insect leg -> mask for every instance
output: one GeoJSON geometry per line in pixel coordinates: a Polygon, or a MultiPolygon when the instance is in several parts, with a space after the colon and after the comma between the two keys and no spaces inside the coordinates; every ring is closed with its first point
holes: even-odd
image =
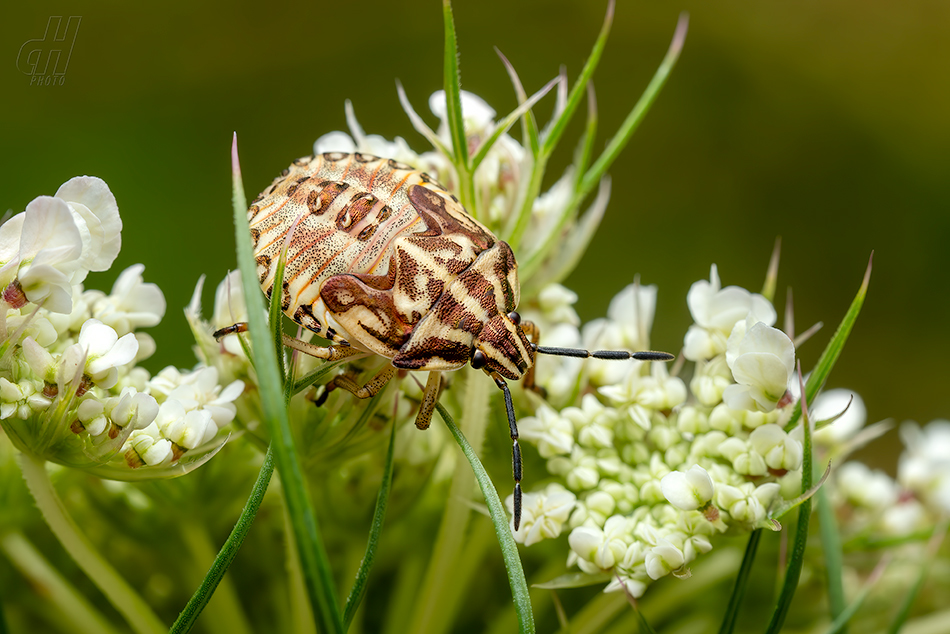
{"type": "Polygon", "coordinates": [[[511,394],[506,382],[502,378],[495,376],[496,385],[503,390],[507,415],[512,443],[512,458],[513,478],[515,482],[513,494],[513,520],[514,528],[517,532],[520,525],[522,510],[522,492],[521,488],[522,472],[522,459],[519,441],[519,434],[511,394]]]}
{"type": "Polygon", "coordinates": [[[383,388],[396,373],[396,368],[391,365],[386,365],[376,376],[364,385],[361,386],[351,378],[345,375],[339,375],[333,378],[326,386],[325,391],[317,400],[315,404],[319,406],[326,400],[326,396],[334,389],[339,388],[343,389],[362,399],[371,398],[381,391],[383,388]]]}
{"type": "MultiPolygon", "coordinates": [[[[544,388],[537,386],[535,382],[535,366],[533,363],[523,377],[522,382],[523,388],[536,392],[542,396],[546,396],[544,388]]],[[[530,321],[523,321],[520,325],[523,331],[533,345],[537,346],[540,335],[540,330],[536,324],[530,321]]]]}
{"type": "Polygon", "coordinates": [[[426,429],[430,426],[431,420],[439,394],[441,383],[441,372],[435,371],[430,371],[416,419],[415,423],[418,429],[422,430],[426,429]]]}
{"type": "MultiPolygon", "coordinates": [[[[337,345],[323,346],[314,345],[283,333],[282,340],[284,345],[314,357],[330,361],[336,361],[365,353],[366,352],[353,347],[337,345]]],[[[220,329],[213,333],[214,338],[219,341],[226,335],[248,332],[247,322],[239,322],[220,329]]]]}

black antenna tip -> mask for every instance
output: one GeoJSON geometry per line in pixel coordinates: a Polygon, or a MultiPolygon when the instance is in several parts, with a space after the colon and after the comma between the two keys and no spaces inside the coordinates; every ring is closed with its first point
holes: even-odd
{"type": "Polygon", "coordinates": [[[665,352],[653,351],[640,351],[642,352],[637,352],[632,355],[634,359],[646,361],[670,361],[674,359],[674,355],[665,352]]]}

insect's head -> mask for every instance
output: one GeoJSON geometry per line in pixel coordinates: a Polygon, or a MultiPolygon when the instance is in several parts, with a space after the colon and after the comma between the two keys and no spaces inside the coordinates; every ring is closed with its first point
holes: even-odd
{"type": "Polygon", "coordinates": [[[490,373],[494,373],[511,380],[519,380],[534,363],[534,351],[521,325],[520,315],[513,311],[507,314],[497,314],[486,322],[474,342],[471,366],[476,369],[484,368],[490,373]]]}

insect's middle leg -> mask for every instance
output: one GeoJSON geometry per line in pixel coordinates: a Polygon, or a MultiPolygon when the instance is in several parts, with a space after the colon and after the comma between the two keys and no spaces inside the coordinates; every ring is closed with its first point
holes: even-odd
{"type": "MultiPolygon", "coordinates": [[[[286,346],[317,358],[329,361],[336,361],[358,355],[365,354],[365,351],[350,346],[340,345],[320,346],[283,334],[282,343],[286,346]]],[[[246,322],[239,322],[220,329],[212,334],[217,341],[227,335],[248,332],[248,326],[246,322]]]]}
{"type": "Polygon", "coordinates": [[[427,429],[430,425],[432,416],[436,405],[440,390],[441,384],[441,372],[435,371],[430,371],[421,402],[415,422],[416,427],[421,430],[427,429]]]}

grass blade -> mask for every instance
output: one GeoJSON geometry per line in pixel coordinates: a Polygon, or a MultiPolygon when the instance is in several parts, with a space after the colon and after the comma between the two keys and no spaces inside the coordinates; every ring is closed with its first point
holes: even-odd
{"type": "Polygon", "coordinates": [[[659,93],[678,59],[683,47],[688,27],[688,14],[682,13],[678,21],[671,44],[665,57],[639,100],[608,144],[604,151],[584,176],[577,194],[582,200],[593,189],[622,150],[646,115],[659,93]]]}
{"type": "Polygon", "coordinates": [[[269,446],[255,484],[239,518],[208,571],[202,583],[185,606],[170,630],[168,634],[183,634],[190,631],[237,554],[258,512],[274,470],[273,452],[269,446]]]}
{"type": "Polygon", "coordinates": [[[232,150],[233,188],[233,204],[238,262],[247,305],[249,334],[255,358],[262,410],[272,439],[272,447],[306,583],[308,594],[314,613],[324,632],[330,634],[342,634],[342,620],[327,556],[319,531],[317,521],[307,490],[292,434],[278,365],[276,344],[265,318],[265,311],[262,294],[250,291],[259,285],[246,216],[247,205],[242,182],[237,150],[237,139],[235,133],[232,150]]]}
{"type": "Polygon", "coordinates": [[[739,570],[736,579],[719,632],[719,634],[731,634],[734,630],[739,611],[747,586],[759,543],[764,529],[755,529],[750,535],[742,562],[739,570]]]}
{"type": "Polygon", "coordinates": [[[384,522],[393,473],[393,464],[395,429],[395,420],[394,422],[384,467],[383,476],[374,512],[371,529],[365,553],[352,588],[346,602],[343,618],[344,630],[348,630],[358,607],[366,592],[366,584],[375,556],[382,527],[384,522]]]}
{"type": "Polygon", "coordinates": [[[460,431],[447,411],[440,403],[436,407],[466,458],[470,463],[489,510],[507,570],[519,623],[519,630],[522,634],[534,632],[535,628],[529,593],[516,543],[509,527],[507,515],[488,475],[474,451],[460,431]]]}
{"type": "Polygon", "coordinates": [[[534,105],[543,97],[559,82],[560,78],[555,78],[549,82],[537,92],[528,99],[519,105],[515,110],[502,120],[496,124],[492,135],[485,140],[479,147],[472,160],[471,167],[471,171],[474,173],[499,137],[504,133],[520,118],[526,115],[534,105]]]}
{"type": "Polygon", "coordinates": [[[881,560],[866,582],[865,586],[853,602],[846,607],[834,620],[825,634],[838,634],[846,631],[846,626],[849,621],[863,604],[873,587],[883,574],[883,573],[889,561],[888,557],[881,560]]]}
{"type": "MultiPolygon", "coordinates": [[[[528,110],[524,115],[522,119],[523,135],[523,146],[530,149],[531,156],[537,157],[540,149],[539,134],[536,119],[532,111],[528,110]]],[[[515,69],[508,59],[504,56],[500,50],[496,47],[496,52],[502,60],[514,88],[519,105],[525,102],[527,98],[525,90],[515,69]]]]}
{"type": "MultiPolygon", "coordinates": [[[[785,579],[766,634],[778,634],[781,630],[799,582],[807,542],[812,503],[810,497],[800,504],[795,538],[790,557],[787,565],[785,579]]],[[[812,487],[813,473],[812,438],[810,419],[808,412],[807,400],[804,394],[804,385],[801,385],[803,397],[801,401],[804,414],[803,463],[802,468],[802,494],[806,494],[812,487]]],[[[798,374],[799,384],[803,384],[799,360],[798,374]]]]}
{"type": "MultiPolygon", "coordinates": [[[[827,589],[829,608],[832,619],[836,621],[844,614],[846,607],[842,574],[843,569],[841,540],[832,505],[826,488],[821,488],[817,494],[817,506],[820,534],[826,569],[827,589]]],[[[846,631],[846,618],[837,631],[846,631]]]]}
{"type": "MultiPolygon", "coordinates": [[[[802,400],[813,401],[837,361],[863,305],[869,284],[873,261],[872,251],[861,287],[833,336],[822,353],[804,386],[802,400]]],[[[801,415],[801,400],[794,408],[791,418],[785,427],[785,431],[790,431],[796,426],[801,415]]]]}
{"type": "Polygon", "coordinates": [[[610,0],[601,31],[575,85],[571,89],[565,106],[559,117],[551,123],[549,128],[544,131],[541,151],[542,155],[549,156],[554,150],[579,105],[582,100],[588,84],[598,64],[606,44],[612,23],[615,5],[614,0],[610,0]]]}
{"type": "Polygon", "coordinates": [[[917,578],[905,597],[894,619],[887,630],[888,634],[897,634],[902,628],[910,615],[910,611],[929,573],[940,546],[947,532],[949,520],[945,518],[935,529],[934,533],[928,543],[923,563],[920,568],[917,578]]]}
{"type": "Polygon", "coordinates": [[[460,97],[460,80],[458,48],[451,4],[450,0],[443,0],[444,40],[444,65],[443,82],[446,101],[446,112],[455,165],[465,171],[469,171],[468,166],[470,165],[460,97]]]}

